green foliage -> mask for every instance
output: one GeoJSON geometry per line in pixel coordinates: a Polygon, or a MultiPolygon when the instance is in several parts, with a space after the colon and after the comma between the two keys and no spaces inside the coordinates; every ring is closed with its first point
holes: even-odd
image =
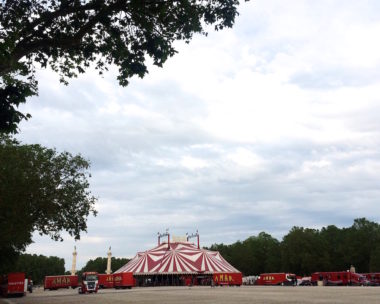
{"type": "Polygon", "coordinates": [[[348,228],[339,228],[333,225],[324,227],[320,230],[298,227],[293,227],[281,242],[262,231],[258,236],[251,236],[243,242],[239,241],[230,245],[218,244],[212,245],[209,249],[219,251],[226,260],[246,275],[253,275],[268,272],[289,272],[307,276],[316,271],[340,271],[349,269],[351,265],[355,265],[357,272],[380,272],[380,225],[364,218],[354,219],[353,225],[348,228]]]}
{"type": "Polygon", "coordinates": [[[377,245],[372,251],[371,249],[371,254],[370,258],[369,269],[370,272],[380,272],[380,245],[377,245]]]}
{"type": "Polygon", "coordinates": [[[17,129],[17,125],[22,121],[20,120],[31,118],[30,114],[24,114],[16,109],[20,104],[25,102],[27,97],[32,96],[37,94],[37,83],[33,79],[28,82],[11,77],[9,75],[5,75],[3,78],[0,78],[0,132],[9,133],[16,133],[17,129]]]}
{"type": "Polygon", "coordinates": [[[24,272],[27,277],[32,279],[34,284],[43,284],[44,277],[48,275],[60,275],[64,274],[65,270],[64,263],[64,259],[53,256],[47,257],[42,255],[30,254],[21,254],[11,271],[24,272]]]}
{"type": "Polygon", "coordinates": [[[280,268],[281,262],[281,256],[279,255],[280,249],[280,245],[279,241],[275,239],[265,232],[261,232],[258,236],[252,236],[242,242],[239,241],[230,245],[219,245],[215,244],[210,247],[210,250],[219,251],[223,257],[235,267],[247,275],[252,274],[256,274],[266,272],[276,272],[280,268]]]}
{"type": "Polygon", "coordinates": [[[32,242],[32,232],[37,231],[42,235],[48,235],[55,240],[62,240],[61,232],[66,231],[76,239],[80,239],[80,233],[87,230],[86,220],[90,214],[97,215],[94,207],[96,200],[89,191],[88,173],[89,163],[79,155],[74,156],[66,152],[59,153],[55,150],[46,148],[39,145],[24,145],[5,136],[0,136],[0,271],[9,266],[19,252],[25,250],[26,246],[32,242]]]}
{"type": "Polygon", "coordinates": [[[357,269],[363,272],[368,272],[370,260],[380,243],[380,224],[373,222],[371,222],[364,218],[354,219],[354,224],[350,228],[348,232],[347,243],[347,247],[351,249],[351,257],[352,261],[351,264],[355,265],[357,269]]]}
{"type": "MultiPolygon", "coordinates": [[[[85,266],[81,269],[81,272],[90,271],[95,271],[99,273],[105,273],[105,272],[107,268],[107,258],[99,257],[95,258],[97,259],[92,260],[92,259],[87,262],[85,266]]],[[[122,258],[118,258],[112,257],[111,260],[111,265],[112,271],[116,271],[130,261],[128,260],[130,259],[122,258]]]]}
{"type": "Polygon", "coordinates": [[[326,265],[327,269],[336,269],[342,270],[347,268],[347,265],[351,265],[351,260],[350,255],[351,255],[348,251],[349,248],[346,247],[347,240],[346,239],[348,234],[346,233],[347,228],[340,229],[333,225],[330,225],[321,229],[320,234],[321,241],[325,246],[329,259],[329,265],[326,265]]]}
{"type": "Polygon", "coordinates": [[[329,258],[327,249],[321,238],[320,239],[319,231],[314,229],[305,229],[301,227],[293,227],[289,233],[283,238],[282,244],[282,268],[284,271],[291,272],[303,275],[312,273],[322,269],[328,269],[329,265],[329,258]]]}
{"type": "Polygon", "coordinates": [[[60,75],[62,82],[66,84],[68,78],[76,77],[78,73],[83,73],[92,64],[102,74],[109,64],[116,64],[119,69],[118,81],[123,86],[127,85],[130,78],[135,75],[141,77],[147,73],[146,58],[151,57],[154,64],[161,67],[165,61],[176,53],[173,43],[178,40],[189,42],[195,33],[206,34],[205,27],[213,24],[216,31],[228,27],[232,27],[237,13],[238,0],[174,0],[170,1],[154,0],[88,0],[84,1],[50,0],[2,0],[0,4],[0,96],[6,96],[1,106],[2,114],[0,124],[0,132],[16,132],[18,122],[27,116],[19,112],[15,108],[29,96],[37,94],[37,82],[34,77],[36,68],[44,68],[48,66],[60,75]]]}

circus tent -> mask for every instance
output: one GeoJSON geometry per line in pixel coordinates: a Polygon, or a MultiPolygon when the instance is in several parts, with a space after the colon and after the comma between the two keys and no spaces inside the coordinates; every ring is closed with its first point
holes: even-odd
{"type": "Polygon", "coordinates": [[[146,276],[161,281],[163,276],[171,276],[170,282],[174,282],[173,275],[177,278],[177,283],[185,277],[193,277],[192,282],[201,282],[200,279],[204,280],[208,278],[210,283],[213,280],[220,283],[221,281],[229,283],[229,285],[241,285],[239,284],[230,284],[233,282],[241,282],[241,273],[224,259],[219,252],[203,249],[189,242],[169,242],[160,244],[154,248],[146,251],[137,253],[136,256],[125,265],[116,271],[115,274],[120,273],[132,273],[136,277],[146,276]]]}
{"type": "Polygon", "coordinates": [[[182,243],[169,243],[171,244],[164,243],[148,251],[138,253],[135,257],[124,266],[115,272],[132,272],[139,275],[178,273],[206,273],[210,274],[217,273],[239,273],[239,271],[232,266],[221,256],[219,252],[202,249],[198,249],[194,244],[184,242],[182,243]]]}

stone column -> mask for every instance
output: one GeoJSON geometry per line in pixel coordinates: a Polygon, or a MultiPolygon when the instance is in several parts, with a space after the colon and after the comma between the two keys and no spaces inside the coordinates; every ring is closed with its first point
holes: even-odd
{"type": "Polygon", "coordinates": [[[108,251],[107,254],[108,257],[107,262],[107,267],[106,274],[110,274],[112,273],[111,266],[111,256],[112,258],[111,246],[110,246],[108,251]]]}
{"type": "Polygon", "coordinates": [[[76,261],[77,255],[76,246],[74,246],[73,258],[72,263],[71,275],[75,275],[76,273],[76,261]]]}

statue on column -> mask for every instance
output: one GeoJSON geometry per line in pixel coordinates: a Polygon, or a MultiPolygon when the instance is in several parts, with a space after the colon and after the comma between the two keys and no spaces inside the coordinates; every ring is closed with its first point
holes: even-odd
{"type": "Polygon", "coordinates": [[[112,258],[111,246],[110,246],[108,251],[107,254],[108,259],[107,260],[107,265],[106,274],[110,274],[112,273],[111,266],[111,256],[112,258]]]}
{"type": "Polygon", "coordinates": [[[76,273],[76,261],[77,255],[76,246],[74,246],[73,258],[72,263],[71,275],[75,275],[76,273]]]}

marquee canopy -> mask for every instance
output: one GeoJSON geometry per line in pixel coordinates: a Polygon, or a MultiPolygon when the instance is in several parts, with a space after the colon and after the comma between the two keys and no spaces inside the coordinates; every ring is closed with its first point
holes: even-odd
{"type": "Polygon", "coordinates": [[[136,275],[172,274],[197,274],[202,273],[206,274],[221,273],[241,273],[232,266],[221,256],[219,252],[211,251],[199,248],[193,244],[186,242],[175,242],[173,243],[163,243],[152,249],[144,252],[139,252],[132,260],[115,272],[116,273],[127,272],[132,272],[136,275]]]}

